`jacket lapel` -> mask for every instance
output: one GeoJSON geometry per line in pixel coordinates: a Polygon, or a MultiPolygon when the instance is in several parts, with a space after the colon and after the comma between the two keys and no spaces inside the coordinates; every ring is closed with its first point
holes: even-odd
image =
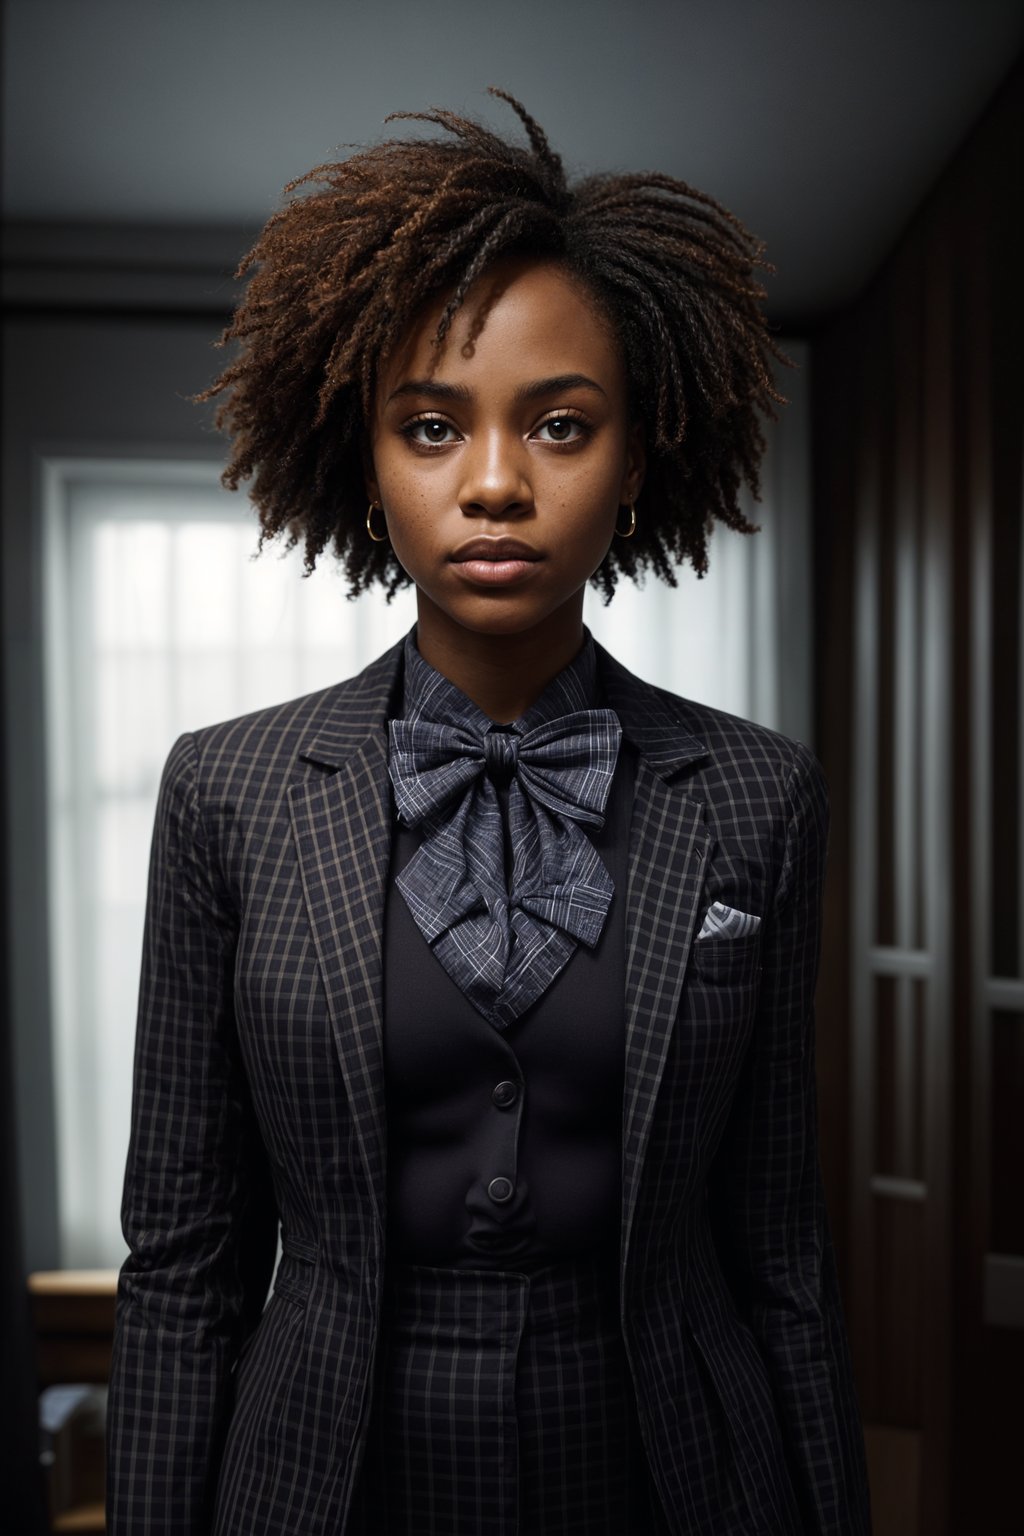
{"type": "Polygon", "coordinates": [[[702,802],[664,783],[641,758],[638,771],[631,837],[627,908],[625,1078],[623,1118],[623,1264],[627,1258],[637,1194],[660,1082],[676,1017],[699,904],[708,839],[702,802]]]}
{"type": "Polygon", "coordinates": [[[625,735],[640,752],[631,828],[626,920],[625,1077],[623,1116],[623,1175],[621,1264],[627,1262],[640,1180],[660,1083],[680,1002],[682,986],[699,907],[709,840],[702,802],[685,779],[685,771],[707,756],[707,748],[689,732],[679,701],[640,681],[598,648],[607,703],[618,713],[625,735]]]}
{"type": "Polygon", "coordinates": [[[339,692],[338,703],[299,753],[303,760],[321,769],[321,775],[291,787],[288,797],[307,911],[325,990],[335,1043],[378,1223],[383,1233],[386,1165],[382,999],[382,944],[386,881],[391,845],[391,807],[384,722],[400,659],[399,645],[339,692]]]}

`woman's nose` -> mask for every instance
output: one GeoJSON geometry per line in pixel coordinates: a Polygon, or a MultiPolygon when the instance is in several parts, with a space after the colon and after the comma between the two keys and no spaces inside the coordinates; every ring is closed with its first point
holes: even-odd
{"type": "Polygon", "coordinates": [[[462,511],[467,515],[495,519],[521,516],[532,508],[533,498],[525,446],[519,439],[505,433],[493,432],[482,435],[472,442],[463,460],[464,472],[459,499],[462,511]]]}

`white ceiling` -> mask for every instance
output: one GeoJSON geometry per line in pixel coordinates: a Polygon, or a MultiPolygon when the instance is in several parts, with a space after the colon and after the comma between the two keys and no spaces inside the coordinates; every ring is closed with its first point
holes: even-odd
{"type": "Polygon", "coordinates": [[[284,182],[351,144],[377,138],[388,111],[443,104],[509,127],[512,115],[484,94],[487,84],[501,84],[524,99],[574,170],[656,168],[679,176],[721,198],[764,238],[779,272],[769,288],[774,313],[804,320],[850,297],[870,273],[1024,46],[1022,0],[716,0],[503,0],[375,0],[5,0],[2,206],[13,219],[257,225],[273,210],[284,182]]]}

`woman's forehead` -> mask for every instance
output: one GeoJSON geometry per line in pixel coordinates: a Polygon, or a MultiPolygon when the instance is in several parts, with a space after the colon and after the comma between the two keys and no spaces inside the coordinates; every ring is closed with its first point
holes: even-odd
{"type": "Polygon", "coordinates": [[[618,388],[624,387],[624,372],[617,340],[605,316],[582,284],[559,263],[518,257],[502,260],[484,272],[469,290],[439,345],[436,332],[450,294],[441,292],[424,306],[380,372],[378,398],[385,399],[407,378],[427,378],[441,382],[463,382],[472,387],[498,369],[504,378],[585,374],[618,388]]]}

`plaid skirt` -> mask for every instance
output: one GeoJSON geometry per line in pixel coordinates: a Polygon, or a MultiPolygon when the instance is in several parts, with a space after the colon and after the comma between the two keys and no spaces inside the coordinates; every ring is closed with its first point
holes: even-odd
{"type": "Polygon", "coordinates": [[[618,1280],[613,1264],[588,1260],[554,1265],[532,1273],[397,1266],[386,1279],[375,1394],[365,1457],[345,1536],[649,1536],[663,1530],[642,1446],[618,1316],[618,1280]]]}

